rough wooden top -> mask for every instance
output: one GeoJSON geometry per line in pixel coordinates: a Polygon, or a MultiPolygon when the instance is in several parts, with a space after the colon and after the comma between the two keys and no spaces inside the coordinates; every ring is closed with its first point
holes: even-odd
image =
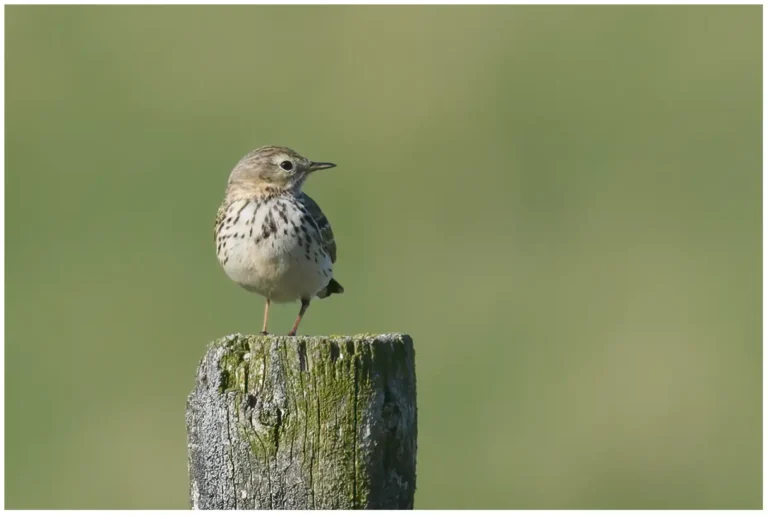
{"type": "Polygon", "coordinates": [[[187,413],[191,504],[195,508],[291,508],[295,509],[412,508],[415,484],[416,432],[416,388],[413,341],[408,335],[392,333],[379,335],[300,337],[231,335],[211,343],[198,369],[195,387],[188,400],[187,413]]]}

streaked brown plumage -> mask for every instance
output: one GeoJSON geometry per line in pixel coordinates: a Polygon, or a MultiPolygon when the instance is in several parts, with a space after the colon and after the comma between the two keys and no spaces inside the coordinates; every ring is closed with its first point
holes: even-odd
{"type": "Polygon", "coordinates": [[[302,318],[314,296],[324,298],[335,293],[343,293],[343,288],[333,277],[333,265],[336,260],[336,245],[330,224],[317,203],[301,190],[304,181],[313,171],[335,167],[333,163],[316,163],[285,147],[267,146],[252,151],[242,158],[231,172],[224,200],[219,208],[214,225],[214,238],[218,259],[229,277],[243,287],[266,297],[263,333],[267,330],[268,310],[271,302],[286,302],[300,300],[302,304],[299,314],[289,335],[294,335],[302,318]]]}

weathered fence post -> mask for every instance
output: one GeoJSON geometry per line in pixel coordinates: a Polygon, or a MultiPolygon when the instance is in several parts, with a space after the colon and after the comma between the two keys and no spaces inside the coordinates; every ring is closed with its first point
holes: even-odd
{"type": "Polygon", "coordinates": [[[417,428],[414,353],[411,337],[401,334],[330,337],[230,336],[212,343],[198,369],[195,387],[189,398],[186,411],[191,503],[195,509],[297,509],[412,508],[414,496],[417,428]]]}

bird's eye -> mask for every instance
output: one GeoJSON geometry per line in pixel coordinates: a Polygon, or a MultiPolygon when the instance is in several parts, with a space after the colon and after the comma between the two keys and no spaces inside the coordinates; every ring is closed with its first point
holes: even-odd
{"type": "Polygon", "coordinates": [[[289,161],[284,161],[280,163],[280,167],[285,170],[288,171],[292,170],[293,166],[293,164],[289,161]]]}

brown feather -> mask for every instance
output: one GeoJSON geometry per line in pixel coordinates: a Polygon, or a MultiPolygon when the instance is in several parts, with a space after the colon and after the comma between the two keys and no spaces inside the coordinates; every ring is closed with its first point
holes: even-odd
{"type": "Polygon", "coordinates": [[[311,217],[317,227],[320,237],[322,246],[325,251],[330,257],[332,263],[335,263],[337,255],[337,248],[331,226],[328,220],[317,203],[302,191],[296,198],[300,204],[304,207],[311,217]]]}

